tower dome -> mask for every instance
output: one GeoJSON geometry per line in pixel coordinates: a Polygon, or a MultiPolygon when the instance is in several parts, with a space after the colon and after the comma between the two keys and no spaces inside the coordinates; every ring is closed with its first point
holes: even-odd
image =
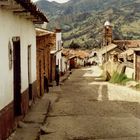
{"type": "Polygon", "coordinates": [[[104,25],[105,26],[111,26],[111,23],[108,21],[106,21],[104,25]]]}

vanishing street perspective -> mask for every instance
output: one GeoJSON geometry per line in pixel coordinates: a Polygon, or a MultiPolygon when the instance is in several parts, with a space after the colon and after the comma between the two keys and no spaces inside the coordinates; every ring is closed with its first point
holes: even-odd
{"type": "Polygon", "coordinates": [[[1,71],[0,76],[0,140],[140,140],[140,0],[0,0],[0,67],[1,71]]]}

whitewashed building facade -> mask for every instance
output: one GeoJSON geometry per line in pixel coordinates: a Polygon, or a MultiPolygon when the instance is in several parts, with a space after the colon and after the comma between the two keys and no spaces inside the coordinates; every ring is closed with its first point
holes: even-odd
{"type": "Polygon", "coordinates": [[[35,22],[36,23],[42,24],[44,21],[47,22],[46,18],[41,12],[37,10],[36,6],[31,3],[26,1],[18,0],[12,0],[10,1],[6,0],[4,1],[0,1],[0,59],[0,66],[1,70],[0,75],[1,80],[0,81],[0,136],[0,140],[6,139],[9,135],[14,127],[15,119],[17,116],[26,114],[29,106],[29,102],[34,100],[34,98],[36,95],[36,34],[34,26],[35,22]]]}
{"type": "Polygon", "coordinates": [[[60,66],[59,67],[60,72],[62,72],[62,36],[61,29],[56,29],[56,52],[57,50],[56,55],[56,65],[60,66]]]}

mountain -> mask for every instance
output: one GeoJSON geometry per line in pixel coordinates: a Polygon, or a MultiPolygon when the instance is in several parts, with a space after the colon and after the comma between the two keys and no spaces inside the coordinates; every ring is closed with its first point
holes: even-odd
{"type": "Polygon", "coordinates": [[[89,48],[98,47],[100,46],[102,42],[103,32],[103,26],[105,21],[108,20],[112,23],[113,27],[113,35],[115,39],[140,39],[140,33],[139,29],[140,21],[140,0],[71,0],[66,3],[61,4],[56,2],[50,2],[45,0],[41,0],[36,3],[43,11],[45,11],[49,18],[50,22],[49,26],[48,24],[49,29],[53,29],[56,27],[60,26],[63,30],[63,38],[65,43],[63,44],[68,47],[70,43],[73,42],[80,44],[82,48],[89,48]]]}

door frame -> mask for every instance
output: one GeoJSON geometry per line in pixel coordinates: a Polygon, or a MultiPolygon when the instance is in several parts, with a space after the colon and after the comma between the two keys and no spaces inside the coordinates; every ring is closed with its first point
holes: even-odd
{"type": "Polygon", "coordinates": [[[28,55],[27,53],[28,63],[28,83],[29,91],[28,92],[29,96],[29,100],[32,100],[33,98],[32,91],[32,87],[31,74],[31,45],[28,45],[28,50],[27,51],[28,55]]]}
{"type": "Polygon", "coordinates": [[[12,38],[13,46],[13,81],[14,97],[14,115],[17,116],[21,115],[22,114],[21,103],[21,48],[20,41],[20,37],[14,37],[12,38]]]}

